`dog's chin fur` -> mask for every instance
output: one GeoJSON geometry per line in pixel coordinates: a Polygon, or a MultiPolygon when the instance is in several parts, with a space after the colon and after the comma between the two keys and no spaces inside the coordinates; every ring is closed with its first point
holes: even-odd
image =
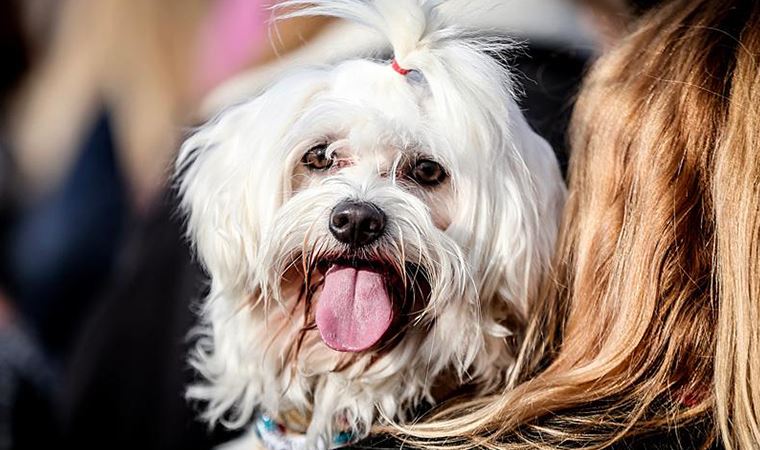
{"type": "Polygon", "coordinates": [[[403,77],[386,62],[350,60],[331,67],[310,68],[291,74],[254,99],[227,110],[188,139],[181,150],[176,169],[190,238],[211,279],[211,291],[203,306],[196,348],[190,360],[204,380],[188,389],[188,397],[204,401],[204,419],[236,429],[249,423],[255,410],[278,416],[295,412],[308,419],[307,434],[312,439],[330,439],[332,433],[349,429],[361,437],[379,420],[406,420],[422,402],[435,403],[433,388],[444,381],[471,384],[484,391],[501,386],[515,359],[508,337],[517,334],[548,267],[565,190],[550,146],[530,129],[513,98],[509,73],[491,55],[508,47],[501,41],[459,29],[446,23],[432,2],[412,0],[324,0],[286,2],[287,7],[312,5],[290,15],[325,14],[360,21],[386,35],[401,66],[415,71],[403,77]],[[388,220],[383,237],[351,257],[383,262],[414,298],[410,306],[393,305],[402,311],[390,334],[364,353],[340,353],[325,346],[313,324],[313,311],[320,295],[320,263],[352,251],[331,237],[327,219],[334,205],[348,198],[371,202],[383,209],[388,220]],[[449,176],[443,185],[428,189],[405,180],[401,166],[416,154],[429,155],[444,166],[449,176]],[[350,164],[326,173],[311,173],[301,165],[302,156],[314,142],[334,141],[350,164]]]}

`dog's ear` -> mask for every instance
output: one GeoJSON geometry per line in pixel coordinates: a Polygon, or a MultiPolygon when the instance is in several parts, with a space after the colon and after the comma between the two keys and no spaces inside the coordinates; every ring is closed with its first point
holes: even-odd
{"type": "MultiPolygon", "coordinates": [[[[467,170],[471,172],[469,186],[459,185],[457,191],[457,210],[449,230],[468,251],[469,262],[485,319],[493,318],[492,308],[507,309],[524,317],[531,301],[535,299],[542,277],[548,273],[565,196],[565,186],[554,154],[548,143],[531,129],[515,102],[510,100],[507,136],[490,140],[490,145],[497,148],[491,154],[493,159],[480,164],[468,165],[467,170]]],[[[498,131],[490,136],[499,136],[498,131]]]]}
{"type": "Polygon", "coordinates": [[[508,301],[523,318],[527,314],[529,305],[535,300],[543,277],[549,274],[563,206],[566,194],[566,188],[554,152],[548,143],[531,128],[515,102],[510,106],[510,142],[505,144],[515,147],[504,152],[504,170],[491,171],[490,188],[494,189],[488,214],[482,218],[488,222],[486,235],[482,237],[488,248],[490,256],[480,262],[485,264],[481,286],[482,298],[508,301]]]}
{"type": "Polygon", "coordinates": [[[216,286],[228,289],[253,289],[257,257],[270,220],[284,200],[290,174],[288,159],[291,150],[288,132],[308,100],[320,86],[318,75],[305,73],[282,80],[258,97],[228,109],[190,136],[182,145],[176,165],[176,178],[181,199],[181,207],[187,219],[187,233],[200,259],[216,286]]]}

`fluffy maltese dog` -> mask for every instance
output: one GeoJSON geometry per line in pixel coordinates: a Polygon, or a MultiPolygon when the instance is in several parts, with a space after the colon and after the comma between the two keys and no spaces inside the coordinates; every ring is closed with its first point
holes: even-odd
{"type": "Polygon", "coordinates": [[[409,420],[420,406],[433,404],[457,385],[485,391],[501,386],[514,362],[516,343],[530,305],[549,266],[565,189],[552,148],[530,128],[516,104],[508,70],[495,57],[509,45],[503,40],[454,26],[440,10],[441,0],[297,0],[284,3],[292,15],[327,15],[357,21],[385,36],[396,56],[391,62],[357,58],[333,66],[302,69],[281,79],[258,97],[228,109],[185,141],[176,166],[189,235],[212,283],[204,304],[198,342],[190,360],[204,381],[189,388],[188,397],[204,401],[204,419],[232,428],[251,427],[247,436],[268,448],[337,448],[366,436],[375,422],[409,420]]]}

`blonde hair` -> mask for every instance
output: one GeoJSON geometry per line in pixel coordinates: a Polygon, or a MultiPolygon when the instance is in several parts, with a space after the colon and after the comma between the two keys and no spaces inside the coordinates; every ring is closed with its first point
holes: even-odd
{"type": "Polygon", "coordinates": [[[708,430],[701,443],[707,447],[720,439],[727,448],[752,448],[760,441],[760,179],[760,3],[749,0],[677,0],[645,17],[636,31],[594,65],[578,99],[571,132],[570,194],[555,260],[555,277],[546,284],[542,302],[533,306],[532,319],[511,385],[502,395],[452,403],[430,421],[404,431],[423,447],[516,449],[521,448],[605,448],[627,438],[693,425],[708,430]]]}

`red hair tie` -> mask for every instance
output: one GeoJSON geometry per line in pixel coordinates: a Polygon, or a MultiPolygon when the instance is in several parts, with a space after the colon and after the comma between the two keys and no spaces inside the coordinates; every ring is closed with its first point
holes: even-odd
{"type": "Polygon", "coordinates": [[[408,74],[410,70],[400,67],[394,57],[391,62],[391,66],[393,70],[400,74],[404,76],[408,74]]]}

